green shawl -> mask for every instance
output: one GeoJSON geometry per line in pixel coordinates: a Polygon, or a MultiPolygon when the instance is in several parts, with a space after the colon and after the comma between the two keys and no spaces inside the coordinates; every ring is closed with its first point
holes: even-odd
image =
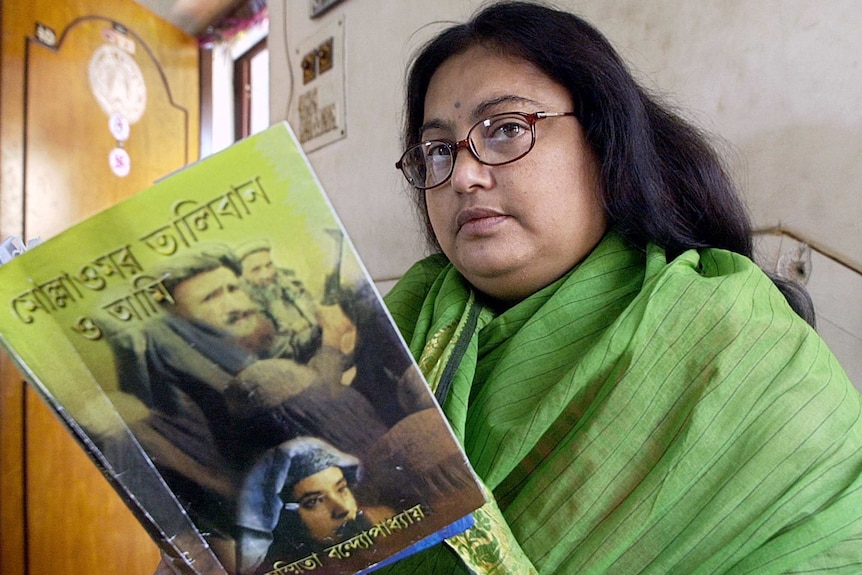
{"type": "MultiPolygon", "coordinates": [[[[388,307],[429,381],[447,387],[443,409],[477,473],[494,496],[484,519],[505,518],[500,529],[449,543],[484,573],[627,574],[779,573],[796,572],[860,573],[862,564],[862,399],[820,338],[790,308],[768,277],[747,258],[721,250],[688,251],[669,263],[661,249],[635,250],[612,231],[582,263],[561,279],[500,314],[481,304],[461,275],[440,255],[417,262],[386,297],[388,307]]],[[[393,565],[387,573],[452,573],[466,570],[452,550],[440,545],[393,565]]]]}

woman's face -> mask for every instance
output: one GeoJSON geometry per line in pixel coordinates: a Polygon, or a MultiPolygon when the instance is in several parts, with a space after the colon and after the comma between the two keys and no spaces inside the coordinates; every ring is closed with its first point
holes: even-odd
{"type": "Polygon", "coordinates": [[[318,542],[330,542],[339,540],[339,530],[347,523],[356,519],[358,511],[358,505],[341,469],[334,465],[301,480],[293,487],[293,498],[299,505],[300,518],[307,528],[312,539],[318,542]]]}
{"type": "MultiPolygon", "coordinates": [[[[585,257],[601,239],[607,224],[598,193],[597,161],[575,116],[541,119],[536,125],[536,145],[526,156],[508,165],[484,166],[464,148],[458,153],[451,180],[425,192],[430,222],[443,252],[472,285],[489,296],[506,301],[519,301],[559,278],[585,257]]],[[[568,91],[528,62],[498,54],[482,47],[475,47],[444,62],[432,77],[424,102],[424,121],[421,139],[462,140],[474,124],[491,115],[504,112],[571,112],[576,108],[568,91]]]]}

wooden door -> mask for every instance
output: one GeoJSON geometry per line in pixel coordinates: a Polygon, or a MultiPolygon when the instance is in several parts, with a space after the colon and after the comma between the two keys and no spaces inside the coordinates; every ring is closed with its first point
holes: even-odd
{"type": "MultiPolygon", "coordinates": [[[[195,41],[129,0],[2,0],[2,111],[0,141],[3,153],[0,186],[0,233],[46,238],[144,188],[157,179],[197,158],[199,125],[198,52],[195,41]]],[[[3,356],[0,365],[0,570],[5,575],[55,573],[88,574],[101,573],[152,574],[159,557],[155,545],[68,432],[3,356]]]]}

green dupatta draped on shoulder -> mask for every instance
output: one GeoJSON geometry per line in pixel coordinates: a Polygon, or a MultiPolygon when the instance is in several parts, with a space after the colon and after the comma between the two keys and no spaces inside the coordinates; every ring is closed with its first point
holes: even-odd
{"type": "Polygon", "coordinates": [[[481,304],[463,278],[441,255],[417,262],[385,299],[431,386],[448,385],[443,408],[469,459],[493,497],[477,520],[477,532],[413,556],[391,567],[386,573],[450,573],[471,570],[478,573],[642,574],[646,573],[862,573],[862,400],[818,335],[793,313],[769,279],[748,259],[722,250],[689,251],[668,263],[661,249],[634,250],[611,231],[587,259],[565,277],[500,314],[481,304]]]}

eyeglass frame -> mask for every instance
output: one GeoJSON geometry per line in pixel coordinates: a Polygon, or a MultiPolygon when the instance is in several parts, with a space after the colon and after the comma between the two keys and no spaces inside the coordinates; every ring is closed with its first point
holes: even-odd
{"type": "Polygon", "coordinates": [[[577,112],[550,112],[540,111],[531,113],[515,111],[494,114],[478,121],[469,129],[465,138],[457,141],[438,139],[425,140],[407,148],[395,165],[412,187],[423,191],[441,186],[450,180],[453,174],[458,152],[462,149],[467,149],[474,158],[483,165],[492,166],[499,166],[509,164],[521,159],[530,153],[536,144],[536,131],[535,124],[542,119],[570,116],[577,116],[577,112]],[[518,116],[524,119],[530,127],[531,135],[531,141],[529,147],[521,154],[511,159],[496,163],[488,162],[480,158],[471,139],[471,135],[476,128],[493,119],[506,116],[518,116]],[[411,181],[404,169],[403,162],[408,153],[417,148],[427,145],[431,143],[438,143],[443,145],[448,149],[451,156],[451,160],[448,174],[441,181],[430,186],[420,186],[411,181]]]}

